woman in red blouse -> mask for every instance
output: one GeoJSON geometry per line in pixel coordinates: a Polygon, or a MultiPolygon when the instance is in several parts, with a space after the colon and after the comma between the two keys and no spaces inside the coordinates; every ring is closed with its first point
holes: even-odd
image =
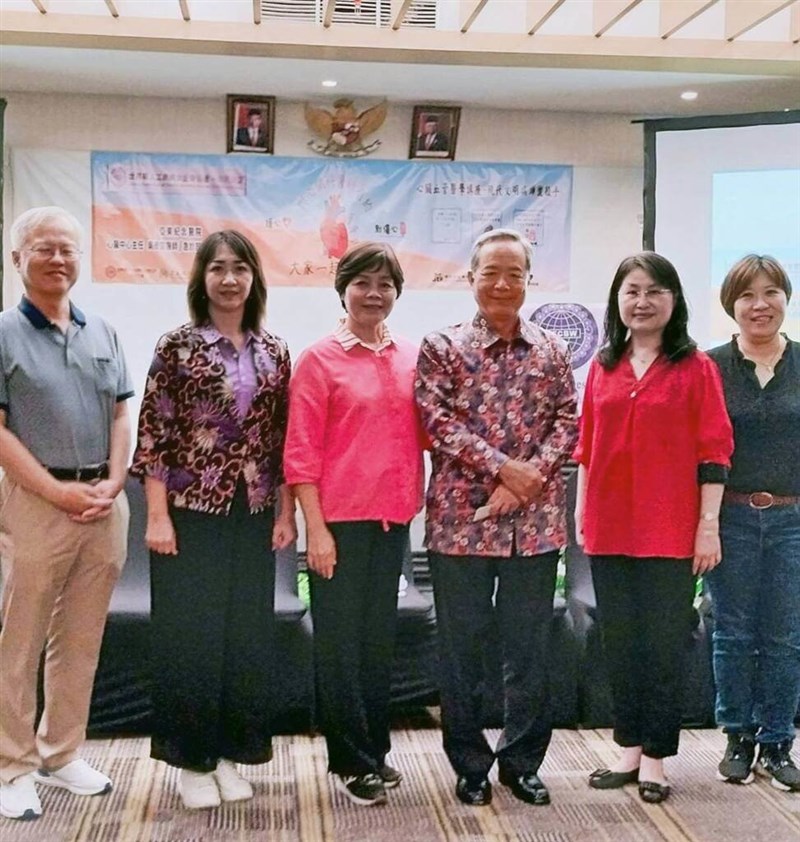
{"type": "Polygon", "coordinates": [[[288,411],[289,355],[284,341],[262,329],[266,303],[266,287],[258,255],[251,241],[234,230],[213,233],[200,244],[193,264],[187,292],[191,321],[160,338],[148,375],[140,416],[138,441],[131,472],[143,478],[148,509],[145,541],[151,553],[151,629],[154,715],[151,756],[180,768],[179,791],[186,808],[207,808],[253,796],[252,785],[238,774],[235,763],[256,764],[270,760],[270,671],[274,634],[274,550],[287,546],[296,536],[293,500],[283,480],[282,455],[288,411]]]}
{"type": "Polygon", "coordinates": [[[591,366],[585,391],[580,437],[575,457],[579,464],[576,522],[577,537],[590,557],[614,704],[615,740],[624,750],[611,769],[597,769],[590,777],[590,787],[607,789],[638,781],[642,800],[659,804],[670,795],[662,759],[677,753],[681,718],[680,698],[682,658],[689,634],[695,577],[715,567],[720,559],[718,516],[733,444],[718,371],[712,361],[698,349],[687,332],[688,312],[679,277],[671,263],[656,253],[646,252],[622,260],[611,286],[605,322],[605,342],[591,366]]]}

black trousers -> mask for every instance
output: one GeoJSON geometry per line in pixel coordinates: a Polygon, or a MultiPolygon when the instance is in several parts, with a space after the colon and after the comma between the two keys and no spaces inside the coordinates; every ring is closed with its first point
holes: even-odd
{"type": "Polygon", "coordinates": [[[311,607],[314,629],[315,676],[321,725],[327,742],[329,772],[341,775],[360,775],[378,772],[390,748],[389,705],[396,625],[398,584],[408,537],[408,525],[391,524],[386,532],[379,521],[328,523],[337,547],[337,565],[330,581],[312,573],[310,577],[311,607]]]}
{"type": "Polygon", "coordinates": [[[204,772],[214,770],[220,757],[251,765],[271,759],[270,710],[270,682],[274,632],[274,597],[275,563],[271,547],[274,513],[249,514],[244,489],[240,488],[228,517],[174,509],[170,513],[176,530],[179,554],[173,557],[151,553],[151,647],[154,717],[150,756],[179,767],[204,772]]]}
{"type": "Polygon", "coordinates": [[[678,750],[681,721],[682,672],[686,651],[690,640],[695,579],[691,559],[635,558],[620,556],[591,556],[591,563],[600,625],[612,691],[614,714],[614,739],[622,747],[641,746],[644,754],[655,759],[675,755],[678,750]]]}
{"type": "Polygon", "coordinates": [[[558,551],[531,557],[514,556],[507,558],[431,554],[440,656],[440,687],[444,749],[457,775],[485,778],[497,757],[501,770],[513,776],[537,771],[544,758],[552,732],[547,669],[558,551]],[[504,727],[495,751],[486,743],[481,720],[484,642],[496,614],[503,648],[504,727]]]}

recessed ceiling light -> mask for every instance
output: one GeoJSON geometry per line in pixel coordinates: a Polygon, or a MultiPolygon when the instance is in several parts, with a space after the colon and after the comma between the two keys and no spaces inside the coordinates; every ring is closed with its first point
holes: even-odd
{"type": "Polygon", "coordinates": [[[680,96],[682,100],[689,101],[695,101],[698,97],[698,92],[689,90],[682,92],[680,96]]]}
{"type": "Polygon", "coordinates": [[[332,88],[337,86],[338,82],[335,80],[323,80],[321,84],[322,84],[323,87],[332,88]]]}

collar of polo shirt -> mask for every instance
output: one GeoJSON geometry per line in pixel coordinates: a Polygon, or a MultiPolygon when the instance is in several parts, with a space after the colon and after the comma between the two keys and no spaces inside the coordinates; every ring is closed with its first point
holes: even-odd
{"type": "MultiPolygon", "coordinates": [[[[44,329],[50,327],[52,323],[27,297],[23,296],[19,305],[19,309],[36,329],[44,329]]],[[[82,311],[70,302],[70,317],[73,322],[82,327],[86,325],[86,318],[82,311]]]]}

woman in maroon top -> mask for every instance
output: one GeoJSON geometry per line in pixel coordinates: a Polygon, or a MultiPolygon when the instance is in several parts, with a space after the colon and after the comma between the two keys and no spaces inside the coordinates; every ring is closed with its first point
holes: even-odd
{"type": "Polygon", "coordinates": [[[720,559],[718,515],[733,446],[718,370],[687,333],[688,311],[679,278],[671,263],[656,253],[645,252],[622,260],[612,283],[605,322],[605,342],[590,370],[585,391],[580,437],[575,457],[579,463],[576,531],[591,561],[601,630],[608,662],[614,706],[615,740],[624,750],[611,769],[598,769],[590,777],[590,787],[607,789],[638,781],[641,799],[658,804],[670,795],[662,759],[677,753],[681,718],[680,698],[682,657],[689,635],[695,577],[715,567],[720,559]]]}

